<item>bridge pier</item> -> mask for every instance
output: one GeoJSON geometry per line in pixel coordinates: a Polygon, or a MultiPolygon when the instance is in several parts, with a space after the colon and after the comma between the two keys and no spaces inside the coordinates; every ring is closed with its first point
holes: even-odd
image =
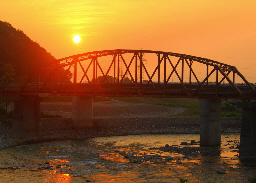
{"type": "Polygon", "coordinates": [[[217,99],[200,99],[200,145],[203,146],[219,146],[221,143],[221,100],[217,99]]]}
{"type": "Polygon", "coordinates": [[[16,97],[14,103],[14,108],[13,125],[12,127],[14,135],[19,137],[20,136],[30,136],[39,135],[40,133],[40,123],[41,117],[40,112],[40,98],[37,96],[23,96],[21,97],[16,97]]]}
{"type": "Polygon", "coordinates": [[[239,156],[242,158],[251,158],[255,159],[256,157],[256,102],[239,102],[241,103],[237,103],[237,107],[243,108],[242,109],[242,123],[241,128],[240,141],[239,156]]]}
{"type": "Polygon", "coordinates": [[[78,96],[73,96],[72,101],[72,118],[75,128],[92,127],[93,125],[93,110],[92,101],[92,97],[78,96]]]}

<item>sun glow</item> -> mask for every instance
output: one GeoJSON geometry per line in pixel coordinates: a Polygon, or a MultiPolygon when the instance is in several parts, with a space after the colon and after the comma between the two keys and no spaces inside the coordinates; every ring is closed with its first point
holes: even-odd
{"type": "Polygon", "coordinates": [[[80,36],[79,35],[75,35],[73,38],[73,40],[75,43],[79,43],[81,40],[80,36]]]}

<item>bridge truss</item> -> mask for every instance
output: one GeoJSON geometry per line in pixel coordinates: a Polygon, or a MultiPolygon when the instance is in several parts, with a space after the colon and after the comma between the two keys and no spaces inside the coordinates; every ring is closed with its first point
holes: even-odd
{"type": "Polygon", "coordinates": [[[235,98],[247,100],[255,98],[255,89],[236,68],[236,67],[208,59],[182,54],[168,52],[145,50],[132,50],[119,49],[113,50],[96,51],[80,54],[60,59],[55,62],[47,64],[35,70],[35,71],[18,91],[18,95],[27,95],[45,93],[60,95],[102,96],[139,96],[162,97],[176,97],[199,98],[235,98]],[[67,79],[67,75],[73,73],[71,80],[67,79]]]}

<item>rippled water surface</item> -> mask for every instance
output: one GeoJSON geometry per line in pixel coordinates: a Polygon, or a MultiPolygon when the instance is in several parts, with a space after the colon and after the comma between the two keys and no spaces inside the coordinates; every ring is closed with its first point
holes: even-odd
{"type": "Polygon", "coordinates": [[[222,144],[220,148],[199,148],[199,135],[171,134],[173,135],[141,135],[95,138],[88,140],[51,142],[19,146],[0,151],[0,182],[94,182],[180,182],[181,179],[191,182],[246,182],[248,178],[254,175],[256,171],[255,166],[248,166],[239,161],[237,145],[239,144],[239,134],[230,134],[222,135],[222,144]]]}

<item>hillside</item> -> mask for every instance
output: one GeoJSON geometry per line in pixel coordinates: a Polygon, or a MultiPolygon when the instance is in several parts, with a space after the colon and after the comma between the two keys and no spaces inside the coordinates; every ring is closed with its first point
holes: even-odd
{"type": "MultiPolygon", "coordinates": [[[[37,43],[33,41],[22,31],[14,28],[11,24],[6,22],[0,21],[0,67],[3,68],[7,64],[11,64],[14,69],[16,78],[19,78],[20,82],[30,75],[30,74],[37,66],[56,60],[53,56],[37,43]]],[[[0,77],[5,73],[0,73],[0,77]]]]}

